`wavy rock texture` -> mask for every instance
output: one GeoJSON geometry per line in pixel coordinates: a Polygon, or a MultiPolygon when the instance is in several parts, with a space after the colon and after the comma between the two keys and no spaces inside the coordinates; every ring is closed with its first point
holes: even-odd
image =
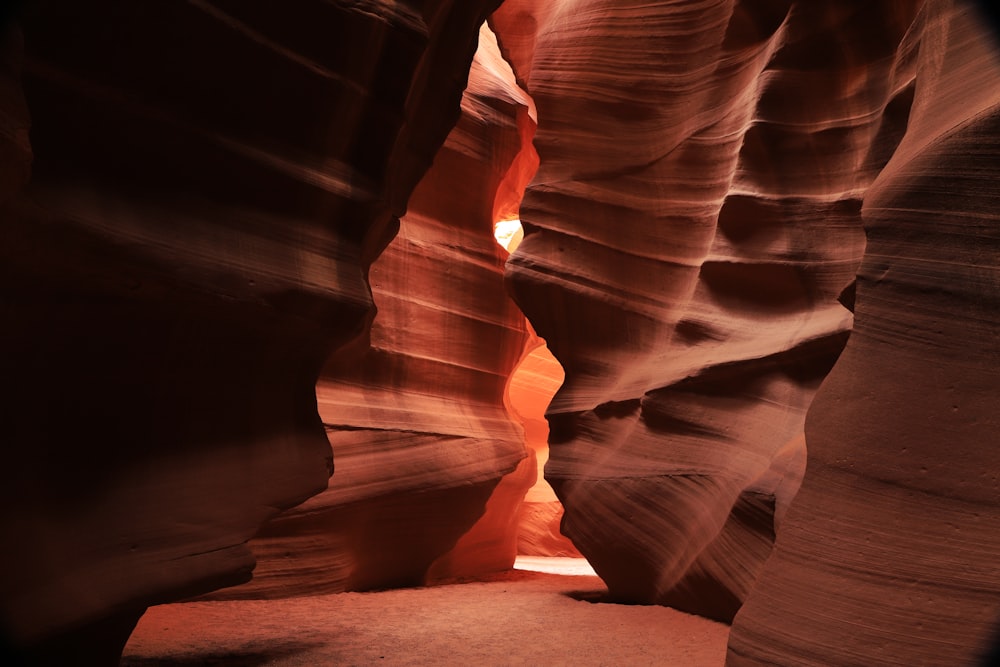
{"type": "Polygon", "coordinates": [[[500,40],[538,109],[540,170],[526,193],[521,212],[527,235],[507,266],[514,297],[566,371],[566,380],[549,409],[551,456],[545,472],[566,508],[562,527],[619,599],[670,604],[718,619],[731,620],[759,572],[804,470],[803,418],[816,390],[842,349],[851,325],[850,288],[864,249],[860,199],[903,136],[912,90],[907,60],[895,50],[914,15],[914,3],[749,1],[666,3],[576,0],[553,3],[511,0],[492,19],[500,40]]]}
{"type": "Polygon", "coordinates": [[[548,458],[548,424],[545,418],[545,411],[564,378],[564,372],[543,341],[531,330],[531,338],[527,346],[529,351],[511,375],[507,393],[508,408],[522,425],[525,435],[525,443],[537,463],[536,476],[519,509],[518,524],[518,554],[534,556],[580,557],[579,553],[570,540],[561,534],[560,525],[564,510],[550,484],[544,479],[543,468],[548,458]]]}
{"type": "Polygon", "coordinates": [[[966,4],[949,0],[927,1],[900,49],[916,84],[909,126],[900,147],[864,197],[863,217],[868,243],[858,279],[856,322],[846,349],[812,405],[806,424],[810,467],[778,541],[776,552],[733,626],[727,665],[971,665],[983,651],[1000,616],[1000,454],[997,447],[1000,347],[1000,61],[996,41],[966,4]]]}
{"type": "Polygon", "coordinates": [[[316,409],[314,386],[328,353],[351,340],[363,340],[373,314],[366,269],[395,232],[395,218],[455,121],[480,23],[497,2],[300,2],[293,8],[259,1],[134,2],[32,2],[23,15],[24,69],[18,85],[18,33],[4,25],[0,101],[0,262],[5,353],[0,364],[5,462],[0,507],[0,526],[9,543],[0,562],[0,617],[8,642],[37,660],[61,664],[114,663],[129,631],[146,606],[248,579],[254,558],[244,544],[265,520],[326,487],[331,451],[316,409]],[[26,185],[29,150],[23,130],[29,113],[34,164],[26,185]]]}
{"type": "Polygon", "coordinates": [[[492,236],[496,197],[515,162],[533,128],[528,101],[517,86],[490,30],[484,29],[462,104],[462,116],[415,191],[398,235],[371,269],[373,296],[379,310],[371,331],[371,348],[360,360],[328,364],[317,387],[319,410],[333,448],[336,470],[326,491],[273,521],[250,544],[259,561],[253,582],[212,597],[276,597],[421,584],[431,580],[510,568],[515,557],[516,507],[534,479],[534,462],[526,459],[523,434],[503,405],[507,380],[528,341],[523,316],[504,291],[503,267],[506,254],[492,236]],[[488,506],[489,510],[472,533],[466,534],[488,506]]]}

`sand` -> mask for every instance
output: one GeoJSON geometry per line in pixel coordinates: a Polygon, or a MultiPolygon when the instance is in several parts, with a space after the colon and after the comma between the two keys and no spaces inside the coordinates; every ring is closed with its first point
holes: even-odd
{"type": "MultiPolygon", "coordinates": [[[[515,569],[487,580],[420,588],[263,601],[194,602],[155,606],[142,617],[125,650],[122,665],[129,667],[217,665],[245,667],[279,666],[368,665],[652,665],[688,667],[717,667],[723,665],[729,626],[663,607],[625,605],[596,602],[606,590],[599,577],[585,574],[564,575],[515,569]]],[[[537,566],[558,571],[587,572],[587,565],[567,558],[562,566],[546,558],[537,566]]]]}

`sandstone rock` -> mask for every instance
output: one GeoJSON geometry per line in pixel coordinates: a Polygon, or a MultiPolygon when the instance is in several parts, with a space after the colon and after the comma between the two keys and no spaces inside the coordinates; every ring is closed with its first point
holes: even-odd
{"type": "MultiPolygon", "coordinates": [[[[520,522],[525,548],[555,553],[567,546],[555,525],[562,510],[540,481],[515,510],[542,464],[565,508],[561,525],[621,601],[665,603],[718,619],[733,618],[729,664],[966,665],[982,652],[1000,615],[1000,468],[995,440],[998,387],[997,171],[1000,130],[997,44],[961,0],[731,0],[661,4],[629,0],[508,0],[491,20],[516,78],[491,54],[480,53],[454,132],[478,26],[497,0],[278,4],[230,0],[128,3],[31,2],[19,26],[0,20],[0,260],[4,339],[0,425],[7,439],[0,523],[11,545],[0,562],[0,636],[38,662],[110,664],[144,606],[244,581],[259,557],[258,580],[222,595],[267,597],[423,583],[507,566],[520,522]],[[507,378],[520,359],[531,377],[527,329],[500,285],[504,255],[488,237],[491,223],[521,215],[527,234],[507,266],[507,285],[567,373],[543,425],[541,391],[521,410],[507,378]],[[325,488],[321,493],[246,541],[273,515],[325,488]],[[530,449],[528,457],[508,409],[520,415],[530,449]],[[386,249],[410,200],[400,237],[386,249]],[[338,471],[327,487],[332,444],[338,471]]],[[[553,378],[536,372],[532,393],[553,378]]]]}
{"type": "Polygon", "coordinates": [[[31,149],[28,135],[29,125],[29,116],[20,83],[20,72],[22,65],[22,37],[19,25],[0,16],[0,83],[0,205],[15,194],[28,180],[30,173],[31,149]]]}
{"type": "Polygon", "coordinates": [[[532,124],[529,107],[488,28],[483,31],[462,104],[462,116],[412,197],[398,235],[371,268],[372,295],[379,309],[372,328],[370,350],[357,360],[335,360],[325,368],[317,388],[319,410],[332,444],[336,470],[326,491],[274,520],[250,543],[259,561],[252,583],[212,595],[216,598],[286,596],[409,585],[511,568],[515,555],[517,506],[534,477],[534,461],[526,461],[501,483],[525,457],[524,437],[504,406],[505,383],[528,341],[523,316],[504,291],[503,266],[507,254],[491,235],[496,208],[507,204],[496,199],[525,186],[515,164],[522,149],[522,134],[532,124]]]}
{"type": "Polygon", "coordinates": [[[563,370],[543,341],[531,330],[531,337],[527,345],[528,352],[511,375],[507,392],[507,407],[524,428],[525,443],[538,461],[536,477],[519,510],[518,554],[534,556],[581,556],[570,540],[561,533],[560,525],[563,515],[563,509],[554,491],[542,474],[549,456],[548,445],[549,430],[544,412],[564,379],[563,370]]]}
{"type": "Polygon", "coordinates": [[[316,409],[314,385],[331,350],[365,337],[373,311],[366,267],[389,241],[410,194],[455,121],[479,26],[496,1],[300,3],[293,8],[264,2],[30,2],[23,15],[24,67],[18,82],[19,33],[4,24],[0,91],[0,262],[5,353],[1,362],[5,472],[0,499],[0,525],[10,544],[0,562],[0,620],[9,640],[35,660],[66,664],[113,662],[132,625],[146,606],[248,579],[254,558],[244,544],[266,519],[326,487],[331,451],[316,409]],[[31,151],[23,138],[27,114],[31,120],[31,151]],[[34,158],[30,181],[25,184],[29,154],[34,158]]]}
{"type": "Polygon", "coordinates": [[[800,493],[788,514],[775,553],[732,628],[727,665],[972,665],[984,651],[1000,615],[1000,451],[997,447],[998,365],[1000,358],[1000,286],[998,268],[1000,185],[1000,59],[996,42],[966,4],[949,0],[926,1],[901,47],[896,70],[915,79],[915,94],[906,134],[888,165],[866,192],[862,212],[868,243],[858,278],[856,321],[848,346],[812,404],[805,424],[810,463],[800,493]]]}
{"type": "Polygon", "coordinates": [[[890,156],[904,129],[910,96],[905,63],[893,57],[916,8],[910,3],[743,2],[658,4],[588,0],[553,3],[511,0],[491,18],[512,63],[538,107],[540,168],[521,205],[526,238],[507,266],[512,293],[566,371],[566,380],[549,409],[551,457],[545,472],[566,508],[562,527],[620,600],[666,603],[729,621],[757,577],[804,470],[803,420],[814,393],[844,345],[851,323],[848,293],[865,244],[860,221],[861,196],[890,156]]]}

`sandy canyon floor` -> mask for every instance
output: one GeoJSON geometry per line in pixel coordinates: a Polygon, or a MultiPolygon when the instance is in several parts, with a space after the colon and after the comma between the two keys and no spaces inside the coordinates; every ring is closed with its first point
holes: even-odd
{"type": "Polygon", "coordinates": [[[269,601],[192,602],[153,607],[143,616],[124,651],[123,667],[265,666],[384,665],[648,665],[688,667],[715,667],[723,665],[729,627],[665,607],[624,605],[597,602],[606,591],[600,579],[587,572],[586,562],[567,559],[519,559],[518,566],[551,571],[515,570],[481,581],[369,593],[351,593],[269,601]]]}

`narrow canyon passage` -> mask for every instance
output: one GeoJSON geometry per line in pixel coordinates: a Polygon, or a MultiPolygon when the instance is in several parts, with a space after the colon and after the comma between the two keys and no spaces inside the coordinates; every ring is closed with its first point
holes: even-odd
{"type": "Polygon", "coordinates": [[[4,463],[0,488],[0,663],[25,667],[130,665],[611,664],[836,667],[980,667],[1000,633],[1000,33],[991,5],[970,0],[264,0],[28,0],[0,4],[0,425],[4,463]]]}
{"type": "Polygon", "coordinates": [[[210,594],[211,599],[272,598],[417,585],[503,571],[512,567],[522,533],[536,536],[525,541],[535,555],[579,555],[559,532],[560,505],[541,477],[548,429],[543,413],[562,380],[562,370],[505,291],[503,269],[509,250],[495,239],[495,228],[510,224],[538,162],[531,144],[536,123],[532,102],[518,86],[491,30],[483,25],[458,120],[425,177],[416,186],[396,235],[370,269],[373,300],[378,310],[365,349],[344,351],[327,361],[316,387],[318,408],[332,448],[335,470],[327,490],[264,526],[249,544],[258,561],[250,583],[210,594]],[[528,505],[522,503],[526,492],[533,494],[528,505]]]}

